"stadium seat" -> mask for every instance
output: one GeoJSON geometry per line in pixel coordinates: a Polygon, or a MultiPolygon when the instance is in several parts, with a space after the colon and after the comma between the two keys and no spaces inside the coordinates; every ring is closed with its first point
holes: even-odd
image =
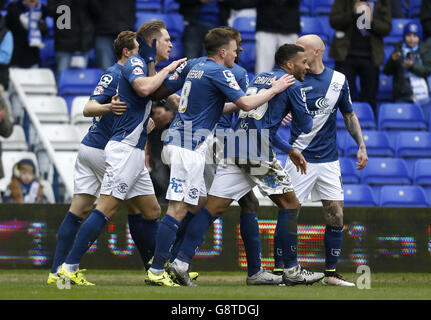
{"type": "MultiPolygon", "coordinates": [[[[248,71],[253,72],[255,69],[255,64],[256,54],[255,43],[253,42],[243,42],[242,44],[243,50],[240,55],[239,61],[239,65],[246,69],[248,71]]],[[[253,78],[248,79],[251,81],[252,79],[253,78]]]]}
{"type": "MultiPolygon", "coordinates": [[[[389,140],[387,134],[383,131],[363,130],[363,136],[367,151],[368,156],[375,157],[393,157],[395,153],[393,149],[390,145],[389,140]]],[[[350,135],[347,135],[344,146],[344,156],[349,157],[356,157],[358,149],[358,145],[350,135]]]]}
{"type": "MultiPolygon", "coordinates": [[[[81,123],[74,124],[75,127],[78,133],[80,140],[82,140],[88,132],[90,128],[92,125],[92,123],[85,123],[81,122],[81,123]]],[[[90,119],[92,119],[91,117],[90,119]]]]}
{"type": "Polygon", "coordinates": [[[339,160],[341,171],[342,179],[343,183],[350,184],[356,184],[360,182],[359,176],[357,170],[355,170],[355,166],[351,158],[340,157],[339,160]]]}
{"type": "Polygon", "coordinates": [[[413,183],[417,185],[424,185],[431,186],[431,159],[417,159],[414,166],[413,179],[413,183]]]}
{"type": "Polygon", "coordinates": [[[66,181],[62,181],[64,184],[68,183],[72,185],[73,185],[73,173],[77,156],[77,151],[57,151],[59,152],[55,152],[55,159],[57,163],[61,164],[61,168],[66,177],[66,181]]]}
{"type": "Polygon", "coordinates": [[[335,60],[329,57],[329,47],[330,47],[329,43],[326,43],[325,46],[326,46],[326,50],[324,51],[322,59],[325,66],[330,68],[334,68],[335,64],[335,60]]]}
{"type": "Polygon", "coordinates": [[[312,0],[301,0],[300,3],[299,8],[301,16],[310,16],[311,14],[311,4],[312,0]]]}
{"type": "Polygon", "coordinates": [[[353,109],[359,120],[362,129],[376,129],[376,122],[373,109],[372,108],[367,102],[353,102],[353,109]]]}
{"type": "Polygon", "coordinates": [[[404,26],[411,21],[411,19],[399,18],[393,18],[392,21],[392,28],[390,32],[387,36],[383,38],[384,43],[387,44],[395,44],[401,41],[402,41],[402,37],[404,26]]]}
{"type": "Polygon", "coordinates": [[[28,106],[36,115],[41,123],[69,123],[69,116],[66,102],[64,98],[59,96],[31,96],[27,98],[28,106]]]}
{"type": "Polygon", "coordinates": [[[242,40],[245,41],[255,41],[256,21],[256,17],[238,16],[233,22],[233,27],[238,30],[241,34],[242,40]]]}
{"type": "Polygon", "coordinates": [[[153,20],[159,20],[164,22],[167,27],[168,23],[168,14],[164,14],[160,12],[137,11],[136,14],[135,31],[144,23],[153,20]]]}
{"type": "Polygon", "coordinates": [[[420,16],[421,6],[421,1],[424,1],[422,0],[409,0],[409,5],[408,14],[409,18],[416,18],[420,16]]]}
{"type": "Polygon", "coordinates": [[[163,11],[164,13],[177,12],[179,9],[179,4],[177,1],[173,0],[164,0],[163,3],[163,11]]]}
{"type": "Polygon", "coordinates": [[[323,32],[325,35],[326,40],[324,40],[326,49],[325,51],[327,51],[329,55],[330,47],[330,45],[332,42],[333,37],[335,33],[335,29],[332,28],[330,24],[329,17],[329,15],[321,15],[316,17],[315,18],[319,20],[320,23],[323,30],[323,32]]]}
{"type": "Polygon", "coordinates": [[[47,39],[43,39],[44,48],[43,48],[39,51],[40,53],[40,59],[42,68],[46,68],[55,67],[56,61],[55,51],[54,40],[53,38],[45,38],[47,39]]]}
{"type": "Polygon", "coordinates": [[[344,128],[339,128],[341,129],[337,129],[337,139],[336,137],[337,142],[337,146],[339,154],[339,156],[344,156],[344,150],[345,142],[348,136],[350,135],[348,131],[344,128]]]}
{"type": "Polygon", "coordinates": [[[8,138],[0,137],[2,151],[28,151],[28,143],[27,143],[24,130],[22,126],[18,124],[14,124],[13,129],[11,136],[7,137],[8,138]]]}
{"type": "Polygon", "coordinates": [[[55,151],[68,151],[72,150],[77,151],[81,140],[79,133],[75,127],[76,126],[65,124],[46,124],[41,126],[42,133],[51,143],[55,151]]]}
{"type": "Polygon", "coordinates": [[[427,132],[417,131],[419,132],[400,132],[398,136],[396,147],[396,156],[408,158],[409,157],[431,157],[431,133],[427,132]]]}
{"type": "Polygon", "coordinates": [[[420,207],[429,206],[428,202],[427,202],[424,190],[419,186],[383,186],[380,195],[380,199],[379,206],[404,207],[420,207]]]}
{"type": "Polygon", "coordinates": [[[344,206],[361,206],[359,207],[368,206],[376,206],[377,204],[374,199],[372,190],[369,186],[362,184],[346,184],[343,186],[344,192],[344,206]]]}
{"type": "Polygon", "coordinates": [[[183,16],[181,14],[177,13],[171,13],[167,15],[166,25],[168,31],[172,39],[181,39],[185,28],[183,16]]]}
{"type": "Polygon", "coordinates": [[[313,17],[301,16],[300,20],[301,32],[299,35],[300,36],[308,34],[315,34],[319,36],[325,43],[329,41],[328,37],[321,23],[320,19],[316,18],[318,17],[313,17]]]}
{"type": "Polygon", "coordinates": [[[46,180],[39,180],[40,183],[43,188],[43,193],[46,198],[47,202],[51,204],[56,203],[56,201],[52,185],[46,180]]]}
{"type": "Polygon", "coordinates": [[[52,70],[47,68],[32,68],[28,69],[20,68],[10,68],[10,74],[11,80],[17,81],[17,84],[21,86],[23,90],[26,94],[36,94],[57,95],[57,86],[54,74],[52,70]]]}
{"type": "Polygon", "coordinates": [[[396,158],[370,157],[367,165],[364,169],[360,171],[361,179],[361,183],[371,184],[375,185],[394,184],[411,184],[411,178],[408,171],[407,166],[404,160],[396,158]]]}
{"type": "Polygon", "coordinates": [[[379,108],[378,117],[378,126],[379,130],[391,130],[395,129],[410,130],[425,130],[427,127],[427,123],[424,117],[423,111],[418,105],[411,103],[382,103],[379,108]]]}
{"type": "Polygon", "coordinates": [[[332,8],[333,0],[311,0],[311,15],[315,16],[320,15],[329,15],[329,12],[330,14],[332,8]]]}
{"type": "Polygon", "coordinates": [[[13,166],[18,162],[23,159],[31,159],[36,167],[36,174],[39,175],[39,169],[38,162],[36,156],[33,152],[25,151],[4,151],[1,155],[2,162],[3,166],[4,176],[0,181],[0,191],[4,192],[7,188],[7,187],[10,182],[12,176],[13,166]]]}
{"type": "Polygon", "coordinates": [[[136,10],[151,11],[161,11],[162,9],[162,0],[136,0],[136,10]]]}
{"type": "MultiPolygon", "coordinates": [[[[381,72],[379,76],[379,86],[376,98],[380,101],[391,101],[393,98],[393,88],[392,84],[393,80],[393,76],[388,76],[381,72]]],[[[359,86],[357,90],[360,90],[359,86]]]]}
{"type": "Polygon", "coordinates": [[[73,99],[72,103],[70,121],[72,125],[80,124],[81,123],[85,123],[88,127],[92,122],[92,117],[84,117],[83,112],[84,107],[87,102],[88,102],[89,98],[89,96],[78,96],[73,99]]]}

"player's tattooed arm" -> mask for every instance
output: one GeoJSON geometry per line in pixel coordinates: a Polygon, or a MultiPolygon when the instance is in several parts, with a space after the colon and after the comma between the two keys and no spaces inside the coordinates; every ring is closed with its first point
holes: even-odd
{"type": "Polygon", "coordinates": [[[346,127],[352,137],[358,145],[358,149],[357,156],[358,161],[356,164],[359,166],[355,169],[361,170],[367,165],[368,159],[366,148],[363,137],[361,128],[356,114],[353,111],[349,113],[343,113],[343,116],[346,127]]]}

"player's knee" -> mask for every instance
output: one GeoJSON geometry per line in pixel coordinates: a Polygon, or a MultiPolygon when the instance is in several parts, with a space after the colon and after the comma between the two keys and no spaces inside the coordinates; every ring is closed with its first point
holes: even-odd
{"type": "Polygon", "coordinates": [[[252,212],[256,213],[258,211],[259,207],[259,201],[254,197],[255,198],[250,198],[250,200],[248,201],[242,201],[243,199],[240,200],[239,203],[241,207],[241,213],[248,213],[252,212]]]}

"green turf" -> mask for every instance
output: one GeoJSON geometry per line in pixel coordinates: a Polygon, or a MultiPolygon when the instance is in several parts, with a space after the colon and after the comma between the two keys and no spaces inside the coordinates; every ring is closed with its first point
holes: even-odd
{"type": "MultiPolygon", "coordinates": [[[[136,299],[153,300],[181,300],[247,300],[251,299],[262,300],[328,299],[333,300],[352,299],[357,300],[404,299],[413,299],[418,300],[431,299],[431,274],[407,273],[388,273],[372,274],[371,281],[371,290],[361,290],[357,288],[337,287],[327,287],[317,283],[312,286],[298,286],[294,287],[276,286],[245,286],[246,272],[202,272],[198,281],[199,287],[181,287],[173,288],[145,286],[143,273],[139,271],[97,270],[92,270],[87,273],[87,279],[96,283],[96,287],[79,287],[73,286],[68,290],[46,285],[48,271],[42,270],[0,270],[0,299],[20,300],[45,299],[57,299],[64,300],[73,299],[108,300],[112,299],[119,300],[125,299],[130,300],[136,299]]],[[[355,282],[359,275],[351,273],[342,275],[348,280],[355,282]]]]}

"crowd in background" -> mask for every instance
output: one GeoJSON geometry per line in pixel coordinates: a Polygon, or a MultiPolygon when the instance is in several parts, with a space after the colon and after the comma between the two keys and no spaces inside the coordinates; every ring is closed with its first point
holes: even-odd
{"type": "MultiPolygon", "coordinates": [[[[330,26],[336,31],[327,46],[329,57],[335,60],[335,69],[344,73],[348,79],[353,101],[367,101],[376,112],[380,71],[393,76],[394,101],[425,103],[429,101],[429,86],[427,78],[431,75],[431,0],[423,0],[420,23],[412,22],[405,26],[402,42],[394,46],[394,51],[384,65],[384,38],[391,32],[393,18],[406,18],[405,8],[409,6],[407,0],[334,0],[329,17],[330,26]],[[372,11],[370,29],[358,29],[357,21],[361,14],[357,12],[357,8],[364,5],[372,11]],[[360,91],[356,85],[356,77],[359,77],[360,91]]],[[[96,67],[105,70],[116,62],[112,44],[118,33],[124,30],[135,30],[137,0],[20,0],[14,1],[0,0],[3,14],[0,18],[0,82],[2,91],[8,89],[8,72],[9,67],[32,68],[41,66],[41,51],[44,45],[43,39],[48,35],[47,17],[52,17],[54,22],[53,34],[55,54],[55,73],[57,81],[65,68],[88,68],[90,52],[94,50],[96,67]],[[69,6],[71,12],[69,29],[66,24],[59,28],[58,23],[66,23],[63,11],[57,9],[63,5],[69,6]]],[[[182,40],[184,57],[192,58],[204,55],[202,44],[205,34],[212,28],[232,23],[233,17],[240,15],[256,15],[256,54],[254,74],[272,69],[276,48],[285,43],[294,43],[301,32],[300,17],[300,0],[178,0],[179,12],[184,18],[185,27],[182,40]]],[[[163,203],[170,170],[161,161],[161,134],[169,125],[174,116],[174,110],[165,107],[155,102],[152,115],[157,129],[149,135],[147,161],[159,200],[163,203]]],[[[0,116],[0,129],[3,122],[4,117],[0,116]]]]}

